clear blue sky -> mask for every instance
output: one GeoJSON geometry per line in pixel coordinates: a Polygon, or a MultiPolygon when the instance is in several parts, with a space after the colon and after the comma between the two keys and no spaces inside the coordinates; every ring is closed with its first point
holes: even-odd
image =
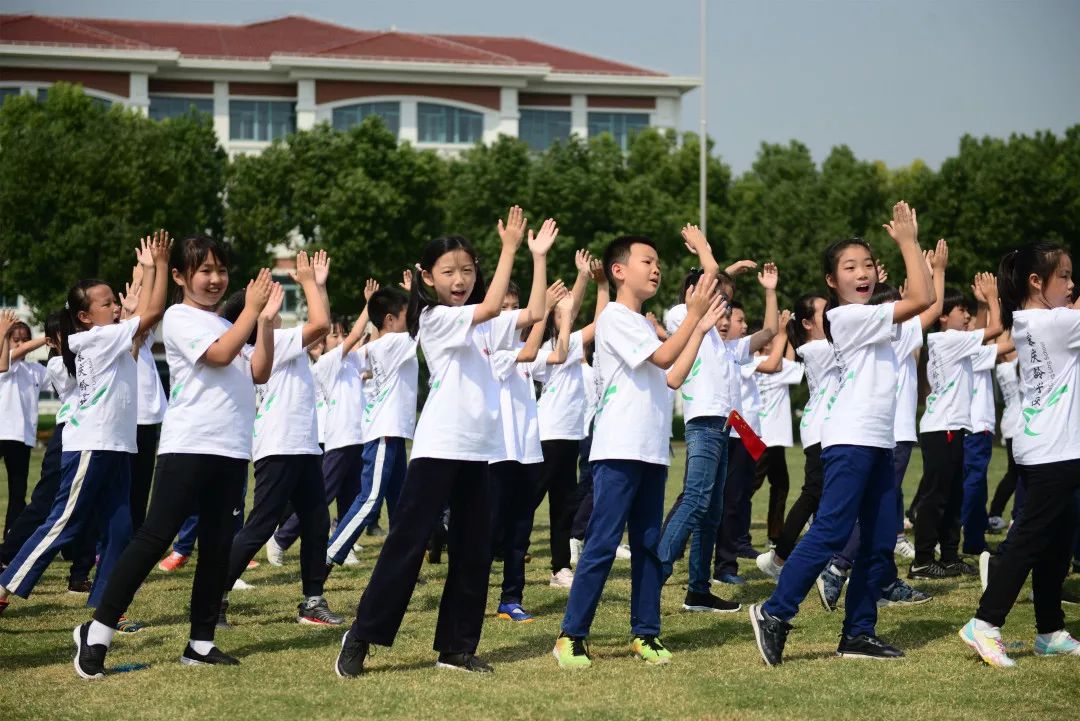
{"type": "MultiPolygon", "coordinates": [[[[1078,0],[924,0],[884,1],[710,0],[708,67],[709,131],[721,156],[738,172],[750,167],[761,141],[803,140],[820,162],[833,145],[846,143],[860,156],[899,166],[918,158],[935,167],[953,152],[962,133],[1002,136],[1046,128],[1058,133],[1080,121],[1080,8],[1078,0]]],[[[479,0],[105,0],[0,0],[5,12],[215,22],[249,22],[294,13],[367,29],[395,27],[410,31],[521,35],[679,75],[697,75],[698,1],[692,0],[545,0],[538,2],[479,0]]],[[[697,130],[698,97],[696,92],[685,97],[681,126],[697,130]]]]}

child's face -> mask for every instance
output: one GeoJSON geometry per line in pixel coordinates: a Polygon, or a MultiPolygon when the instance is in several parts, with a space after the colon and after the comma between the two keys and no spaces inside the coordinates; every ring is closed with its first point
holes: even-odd
{"type": "Polygon", "coordinates": [[[403,307],[396,315],[387,313],[383,320],[382,327],[382,333],[396,333],[405,332],[407,329],[406,315],[407,309],[403,307]]]}
{"type": "Polygon", "coordinates": [[[826,283],[836,291],[841,304],[865,304],[870,300],[876,284],[877,272],[873,258],[867,248],[860,245],[852,245],[842,250],[838,260],[835,272],[826,276],[826,283]]]}
{"type": "Polygon", "coordinates": [[[507,293],[502,300],[501,309],[504,311],[515,310],[519,309],[519,298],[516,294],[507,293]]]}
{"type": "Polygon", "coordinates": [[[430,271],[422,271],[421,276],[424,283],[433,289],[440,303],[451,306],[463,306],[472,293],[476,280],[476,267],[472,256],[464,250],[459,248],[448,252],[439,257],[430,271]]]}
{"type": "Polygon", "coordinates": [[[1063,307],[1072,303],[1074,284],[1072,278],[1071,257],[1063,253],[1055,270],[1045,284],[1039,280],[1038,285],[1029,280],[1029,293],[1037,298],[1041,285],[1041,297],[1045,299],[1047,305],[1052,308],[1063,307]]]}
{"type": "Polygon", "coordinates": [[[954,330],[963,331],[968,329],[968,325],[971,320],[970,313],[964,305],[959,305],[952,308],[948,314],[944,314],[939,317],[939,326],[944,330],[954,330]]]}
{"type": "Polygon", "coordinates": [[[12,350],[16,349],[24,343],[28,342],[31,337],[29,330],[25,326],[20,324],[12,328],[9,332],[9,345],[12,350]]]}
{"type": "Polygon", "coordinates": [[[812,322],[804,319],[802,322],[803,327],[811,340],[819,340],[825,338],[823,323],[824,312],[827,302],[824,298],[818,298],[814,300],[814,313],[812,322]]]}
{"type": "Polygon", "coordinates": [[[325,349],[321,352],[328,352],[336,348],[343,342],[344,336],[343,328],[338,324],[332,324],[331,329],[327,336],[325,338],[325,349]]]}
{"type": "Polygon", "coordinates": [[[118,322],[121,308],[115,297],[111,288],[106,285],[96,285],[86,290],[86,296],[88,303],[88,308],[78,312],[78,319],[85,327],[104,326],[118,322]]]}
{"type": "Polygon", "coordinates": [[[634,297],[641,301],[648,300],[656,294],[661,278],[661,273],[658,255],[655,249],[643,243],[633,243],[630,247],[628,260],[624,263],[614,263],[612,267],[612,274],[634,297]]]}
{"type": "Polygon", "coordinates": [[[173,280],[183,289],[185,300],[204,309],[214,309],[228,290],[229,282],[229,275],[227,267],[216,258],[211,252],[200,265],[186,277],[173,268],[172,273],[173,280]]]}
{"type": "Polygon", "coordinates": [[[726,329],[725,340],[736,340],[742,338],[745,334],[747,329],[747,325],[745,317],[745,312],[741,309],[737,308],[732,311],[728,328],[726,329]]]}

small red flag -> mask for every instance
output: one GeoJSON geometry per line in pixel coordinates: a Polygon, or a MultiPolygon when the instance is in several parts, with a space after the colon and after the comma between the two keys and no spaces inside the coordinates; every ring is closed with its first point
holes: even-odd
{"type": "Polygon", "coordinates": [[[762,440],[754,431],[743,417],[737,411],[732,410],[728,417],[728,425],[732,427],[737,431],[744,446],[755,461],[759,460],[766,449],[766,445],[762,440]]]}

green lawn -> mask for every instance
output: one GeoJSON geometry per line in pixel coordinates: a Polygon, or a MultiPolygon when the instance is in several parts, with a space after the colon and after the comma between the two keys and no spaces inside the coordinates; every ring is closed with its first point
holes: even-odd
{"type": "MultiPolygon", "coordinates": [[[[433,670],[432,637],[445,565],[428,565],[395,647],[377,650],[365,678],[343,681],[331,672],[341,632],[296,625],[294,618],[299,593],[297,549],[290,552],[286,569],[262,565],[245,576],[257,589],[232,594],[235,629],[218,633],[219,646],[243,660],[238,669],[182,668],[177,661],[187,636],[187,607],[193,571],[191,565],[171,577],[154,570],[129,613],[150,625],[143,633],[115,639],[109,666],[144,663],[150,667],[90,683],[77,678],[72,669],[71,628],[90,617],[81,597],[66,594],[66,563],[53,564],[30,601],[16,600],[0,620],[0,701],[5,719],[334,719],[374,718],[489,719],[824,719],[1075,719],[1080,677],[1080,658],[1037,659],[1032,656],[1033,616],[1031,603],[1021,602],[1010,617],[1006,640],[1017,644],[1018,669],[1003,672],[983,666],[956,637],[956,630],[971,616],[979,597],[977,581],[919,583],[937,598],[918,608],[884,610],[878,633],[906,650],[908,658],[894,664],[833,658],[842,616],[823,611],[814,593],[805,602],[789,640],[786,665],[770,670],[760,661],[745,613],[717,615],[681,613],[685,565],[679,565],[663,597],[664,638],[676,657],[669,667],[649,668],[627,655],[629,564],[617,562],[593,628],[594,668],[584,673],[560,673],[549,653],[564,609],[566,593],[547,586],[546,509],[539,511],[524,605],[540,618],[522,627],[489,617],[479,653],[498,668],[492,677],[433,670]]],[[[378,552],[377,540],[365,536],[361,566],[335,570],[326,592],[332,607],[350,615],[378,552]]],[[[765,599],[772,587],[749,561],[743,564],[751,583],[727,595],[747,604],[765,599]]],[[[677,447],[667,495],[673,501],[682,477],[682,447],[677,447]]],[[[788,455],[795,496],[802,477],[802,454],[797,448],[788,455]]],[[[763,543],[764,488],[755,504],[754,541],[763,543]]],[[[904,487],[913,493],[922,461],[916,452],[904,487]]],[[[1000,478],[1005,456],[997,448],[990,474],[992,486],[1000,478]]],[[[1080,631],[1076,607],[1065,607],[1074,634],[1080,631]]],[[[33,459],[34,482],[41,456],[33,459]]]]}

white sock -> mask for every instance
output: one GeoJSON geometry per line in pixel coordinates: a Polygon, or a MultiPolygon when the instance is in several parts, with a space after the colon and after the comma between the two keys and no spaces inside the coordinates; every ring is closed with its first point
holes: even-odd
{"type": "Polygon", "coordinates": [[[90,645],[102,645],[109,647],[116,632],[116,628],[107,626],[95,620],[89,626],[87,637],[87,643],[90,645]]]}
{"type": "Polygon", "coordinates": [[[313,606],[324,598],[321,594],[317,596],[308,596],[305,601],[305,605],[309,606],[313,606]]]}
{"type": "Polygon", "coordinates": [[[1056,631],[1051,633],[1043,634],[1037,634],[1036,639],[1038,641],[1042,641],[1048,643],[1052,642],[1058,633],[1062,633],[1062,631],[1056,631]]]}
{"type": "Polygon", "coordinates": [[[189,647],[198,654],[205,656],[216,646],[212,641],[200,641],[192,639],[189,639],[189,647]]]}
{"type": "Polygon", "coordinates": [[[999,628],[979,619],[974,619],[974,629],[985,632],[1000,632],[999,628]]]}

